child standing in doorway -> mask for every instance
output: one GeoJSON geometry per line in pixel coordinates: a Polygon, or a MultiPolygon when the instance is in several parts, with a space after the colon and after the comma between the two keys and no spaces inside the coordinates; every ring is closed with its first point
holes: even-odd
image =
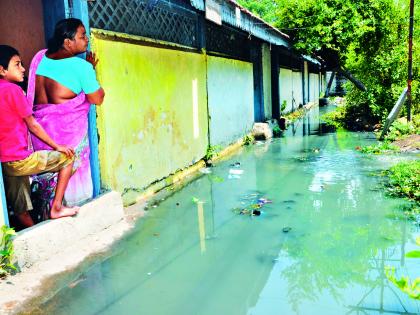
{"type": "Polygon", "coordinates": [[[24,227],[29,227],[34,224],[29,212],[33,209],[30,197],[30,185],[29,176],[46,172],[58,172],[58,181],[54,198],[51,202],[50,215],[52,219],[76,215],[78,207],[69,208],[62,205],[64,193],[72,173],[74,150],[66,146],[55,143],[33,116],[32,108],[26,98],[22,89],[15,83],[23,82],[25,73],[18,51],[10,46],[0,44],[0,160],[3,170],[7,203],[13,210],[15,216],[24,227]],[[55,150],[44,150],[33,152],[29,138],[29,131],[55,150]]]}

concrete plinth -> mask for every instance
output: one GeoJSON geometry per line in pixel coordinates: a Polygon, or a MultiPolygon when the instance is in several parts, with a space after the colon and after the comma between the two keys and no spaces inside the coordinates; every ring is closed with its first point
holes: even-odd
{"type": "Polygon", "coordinates": [[[15,256],[20,269],[29,268],[33,265],[51,258],[55,254],[75,244],[91,235],[94,235],[116,223],[122,220],[124,216],[122,200],[120,194],[116,192],[109,192],[81,207],[79,212],[76,217],[70,217],[47,221],[32,228],[21,231],[14,240],[15,256]]]}

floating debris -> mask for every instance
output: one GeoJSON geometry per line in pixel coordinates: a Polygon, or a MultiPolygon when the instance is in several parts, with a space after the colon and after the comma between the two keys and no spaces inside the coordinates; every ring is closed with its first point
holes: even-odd
{"type": "Polygon", "coordinates": [[[199,171],[203,174],[209,174],[213,172],[208,168],[201,168],[199,171]]]}
{"type": "Polygon", "coordinates": [[[178,202],[177,201],[176,206],[179,206],[181,204],[178,202]]]}
{"type": "Polygon", "coordinates": [[[272,203],[272,201],[268,199],[264,198],[259,198],[257,202],[262,205],[264,204],[271,203],[272,203]]]}
{"type": "Polygon", "coordinates": [[[69,284],[68,285],[69,288],[74,288],[80,283],[86,280],[88,278],[84,275],[81,275],[79,278],[69,284]]]}
{"type": "Polygon", "coordinates": [[[293,204],[297,202],[294,200],[288,199],[290,200],[284,200],[283,203],[289,204],[293,204]]]}
{"type": "Polygon", "coordinates": [[[291,229],[291,227],[285,227],[281,230],[285,233],[288,233],[291,229]]]}
{"type": "Polygon", "coordinates": [[[245,172],[243,170],[237,169],[230,169],[229,172],[229,174],[234,175],[241,175],[245,172]]]}
{"type": "Polygon", "coordinates": [[[263,206],[267,204],[272,203],[273,202],[269,199],[263,197],[262,198],[260,193],[253,193],[245,196],[241,198],[241,204],[245,204],[244,205],[248,204],[248,206],[244,207],[236,208],[232,209],[235,213],[243,215],[258,216],[260,216],[264,212],[260,210],[263,206]]]}
{"type": "Polygon", "coordinates": [[[220,183],[221,182],[225,181],[224,180],[222,177],[215,175],[211,175],[208,177],[212,180],[211,181],[220,183]]]}
{"type": "Polygon", "coordinates": [[[298,157],[297,157],[292,158],[296,161],[301,162],[305,162],[309,161],[309,157],[304,156],[300,156],[298,157]]]}
{"type": "Polygon", "coordinates": [[[229,165],[232,167],[236,167],[236,168],[240,167],[241,163],[240,162],[236,162],[232,164],[229,165]]]}

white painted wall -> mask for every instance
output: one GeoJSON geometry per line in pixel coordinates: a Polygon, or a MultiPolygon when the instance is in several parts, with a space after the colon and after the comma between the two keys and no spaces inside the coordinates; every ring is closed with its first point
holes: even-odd
{"type": "Polygon", "coordinates": [[[318,74],[310,73],[310,101],[313,102],[317,103],[319,99],[319,76],[318,74]]]}
{"type": "Polygon", "coordinates": [[[252,130],[254,119],[254,101],[253,78],[253,67],[252,63],[212,56],[208,56],[208,103],[210,119],[210,145],[226,145],[234,142],[252,130]]]}
{"type": "Polygon", "coordinates": [[[309,87],[308,83],[309,77],[308,66],[308,62],[306,61],[304,61],[304,74],[305,84],[304,88],[305,90],[306,100],[308,103],[310,94],[309,91],[309,87]]]}
{"type": "Polygon", "coordinates": [[[263,79],[263,83],[264,113],[266,119],[272,119],[272,108],[271,75],[271,52],[268,44],[262,44],[262,61],[263,79]]]}
{"type": "Polygon", "coordinates": [[[293,95],[295,102],[295,106],[298,107],[300,103],[301,104],[303,105],[303,101],[302,84],[302,73],[297,71],[294,71],[293,74],[293,95]]]}
{"type": "Polygon", "coordinates": [[[285,113],[292,111],[293,88],[293,74],[292,70],[283,68],[280,68],[279,75],[279,83],[280,105],[280,109],[282,105],[285,100],[287,104],[285,109],[284,110],[285,113]]]}

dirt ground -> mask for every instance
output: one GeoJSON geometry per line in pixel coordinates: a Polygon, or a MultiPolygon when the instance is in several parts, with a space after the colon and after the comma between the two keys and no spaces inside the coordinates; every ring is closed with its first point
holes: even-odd
{"type": "Polygon", "coordinates": [[[401,140],[394,141],[393,144],[394,145],[398,146],[400,148],[402,152],[408,152],[420,150],[420,135],[418,134],[414,134],[416,135],[411,135],[401,140]]]}

